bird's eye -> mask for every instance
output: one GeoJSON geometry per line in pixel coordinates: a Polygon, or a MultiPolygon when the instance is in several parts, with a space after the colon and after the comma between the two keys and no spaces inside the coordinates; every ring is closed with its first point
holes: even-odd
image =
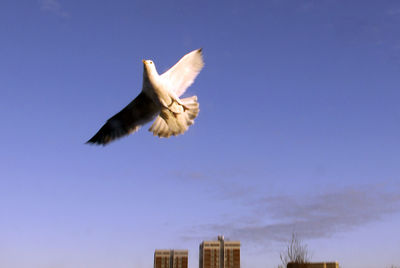
{"type": "Polygon", "coordinates": [[[150,64],[154,63],[150,61],[150,64]]]}

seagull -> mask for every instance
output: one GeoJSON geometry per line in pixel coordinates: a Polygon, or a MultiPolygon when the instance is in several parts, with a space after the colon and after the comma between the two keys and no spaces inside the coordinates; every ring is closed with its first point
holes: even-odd
{"type": "Polygon", "coordinates": [[[168,137],[182,134],[187,131],[190,125],[192,125],[199,112],[199,104],[196,96],[184,98],[179,98],[194,81],[204,65],[202,54],[202,49],[197,49],[185,55],[172,67],[164,73],[159,75],[152,60],[143,60],[143,81],[141,93],[122,110],[107,120],[107,121],[100,129],[87,143],[101,145],[105,145],[117,139],[135,132],[144,124],[155,119],[149,130],[155,136],[168,138],[168,137]]]}

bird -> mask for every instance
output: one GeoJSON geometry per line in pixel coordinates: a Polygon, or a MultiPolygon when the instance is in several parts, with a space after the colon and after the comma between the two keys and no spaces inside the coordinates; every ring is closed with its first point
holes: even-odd
{"type": "Polygon", "coordinates": [[[184,134],[193,123],[199,112],[199,105],[197,96],[193,96],[180,99],[180,97],[194,81],[204,66],[202,47],[185,55],[173,66],[168,70],[162,74],[158,74],[155,64],[152,60],[143,60],[143,76],[142,89],[139,95],[134,99],[124,108],[119,112],[107,120],[97,133],[89,140],[85,143],[105,146],[115,140],[138,131],[141,126],[155,119],[149,130],[155,136],[162,138],[184,134]]]}

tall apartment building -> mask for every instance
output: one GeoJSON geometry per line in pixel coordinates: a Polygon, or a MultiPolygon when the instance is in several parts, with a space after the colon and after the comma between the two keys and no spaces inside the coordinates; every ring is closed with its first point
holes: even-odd
{"type": "Polygon", "coordinates": [[[224,241],[223,244],[223,249],[224,253],[223,256],[224,262],[222,267],[225,268],[240,268],[240,242],[238,241],[224,241]]]}
{"type": "Polygon", "coordinates": [[[199,264],[199,268],[240,268],[240,241],[225,241],[223,236],[218,236],[218,241],[203,241],[200,245],[199,264]]]}
{"type": "Polygon", "coordinates": [[[154,254],[154,268],[188,268],[188,250],[156,250],[154,254]]]}
{"type": "Polygon", "coordinates": [[[326,262],[312,263],[293,263],[291,262],[287,264],[287,268],[339,268],[339,263],[337,262],[332,262],[324,263],[326,262]]]}
{"type": "Polygon", "coordinates": [[[154,254],[154,268],[172,268],[171,259],[172,254],[171,250],[156,250],[154,254]]]}
{"type": "Polygon", "coordinates": [[[200,244],[199,263],[199,268],[220,268],[222,262],[220,257],[221,253],[221,245],[220,241],[204,241],[200,244]]]}
{"type": "Polygon", "coordinates": [[[172,259],[173,259],[172,264],[172,268],[188,268],[188,250],[173,250],[172,259]]]}

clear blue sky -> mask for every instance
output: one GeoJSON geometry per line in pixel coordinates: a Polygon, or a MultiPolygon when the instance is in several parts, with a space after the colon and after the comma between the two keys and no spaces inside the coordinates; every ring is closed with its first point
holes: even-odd
{"type": "Polygon", "coordinates": [[[57,0],[21,1],[2,0],[0,11],[0,266],[7,268],[114,268],[152,267],[154,248],[187,248],[190,252],[189,267],[198,267],[198,245],[202,240],[215,238],[219,234],[242,242],[242,264],[244,268],[275,267],[279,262],[279,254],[294,230],[309,244],[315,261],[337,260],[346,268],[374,268],[400,264],[400,106],[400,3],[396,1],[280,0],[250,1],[73,1],[57,0]],[[103,148],[84,144],[108,118],[121,109],[141,91],[143,59],[153,59],[162,73],[186,53],[200,47],[204,49],[205,67],[185,96],[198,95],[201,110],[195,124],[182,136],[165,139],[153,137],[146,126],[135,134],[103,148]]]}

